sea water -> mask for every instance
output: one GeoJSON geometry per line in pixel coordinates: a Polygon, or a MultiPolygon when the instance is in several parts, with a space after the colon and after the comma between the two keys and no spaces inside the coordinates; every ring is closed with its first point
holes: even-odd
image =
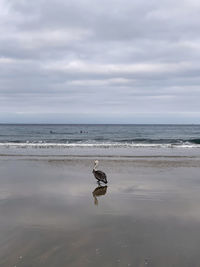
{"type": "Polygon", "coordinates": [[[153,146],[185,146],[200,147],[200,125],[90,125],[71,125],[67,124],[59,125],[42,124],[38,125],[32,124],[8,124],[0,124],[0,146],[47,146],[87,146],[85,147],[96,146],[102,147],[104,146],[109,147],[153,146]]]}
{"type": "Polygon", "coordinates": [[[200,156],[200,125],[90,125],[72,125],[66,124],[58,125],[42,124],[38,125],[28,124],[23,124],[19,125],[13,124],[0,124],[0,156],[14,155],[40,155],[89,156],[101,157],[102,156],[168,156],[200,156]]]}

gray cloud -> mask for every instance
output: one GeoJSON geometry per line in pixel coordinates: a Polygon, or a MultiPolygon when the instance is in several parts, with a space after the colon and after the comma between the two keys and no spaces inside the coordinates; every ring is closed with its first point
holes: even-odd
{"type": "Polygon", "coordinates": [[[108,1],[84,0],[69,1],[59,0],[38,0],[31,2],[20,0],[0,0],[0,11],[1,15],[0,36],[0,122],[7,122],[89,122],[162,123],[199,123],[200,106],[198,102],[200,98],[200,21],[199,17],[200,5],[197,0],[175,1],[144,1],[112,0],[108,1]]]}

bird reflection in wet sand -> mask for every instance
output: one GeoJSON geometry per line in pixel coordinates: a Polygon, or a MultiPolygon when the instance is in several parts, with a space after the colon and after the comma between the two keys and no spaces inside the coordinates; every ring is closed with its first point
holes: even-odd
{"type": "Polygon", "coordinates": [[[98,182],[98,183],[100,187],[100,182],[102,182],[106,184],[107,184],[107,179],[106,174],[102,171],[96,169],[98,165],[99,161],[97,160],[95,160],[94,164],[93,173],[98,182]]]}
{"type": "Polygon", "coordinates": [[[93,194],[94,200],[94,204],[97,205],[98,205],[98,201],[97,197],[101,196],[106,194],[107,190],[107,186],[99,186],[96,188],[95,189],[92,194],[93,194]]]}

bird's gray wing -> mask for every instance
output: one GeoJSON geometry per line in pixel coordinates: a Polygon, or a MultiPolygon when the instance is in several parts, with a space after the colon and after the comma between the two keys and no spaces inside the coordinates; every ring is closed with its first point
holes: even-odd
{"type": "Polygon", "coordinates": [[[103,181],[103,182],[107,183],[107,178],[105,173],[99,170],[98,170],[94,172],[94,174],[97,180],[103,181]]]}

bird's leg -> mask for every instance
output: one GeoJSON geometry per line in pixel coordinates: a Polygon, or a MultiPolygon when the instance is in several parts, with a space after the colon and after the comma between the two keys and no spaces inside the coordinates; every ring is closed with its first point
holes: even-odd
{"type": "Polygon", "coordinates": [[[100,181],[97,181],[98,186],[101,186],[100,181]]]}

